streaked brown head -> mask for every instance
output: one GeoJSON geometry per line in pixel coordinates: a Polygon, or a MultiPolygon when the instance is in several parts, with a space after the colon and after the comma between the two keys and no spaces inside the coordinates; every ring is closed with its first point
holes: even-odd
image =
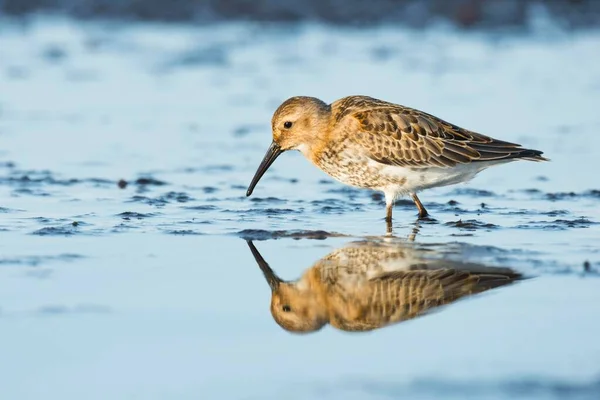
{"type": "Polygon", "coordinates": [[[279,106],[272,117],[272,132],[273,140],[257,170],[247,190],[247,196],[251,195],[257,183],[271,165],[283,151],[298,150],[305,152],[317,139],[320,133],[329,124],[330,106],[315,97],[297,96],[288,99],[279,106]]]}
{"type": "Polygon", "coordinates": [[[320,302],[318,296],[308,288],[302,288],[296,283],[282,283],[272,293],[270,309],[272,315],[277,324],[288,331],[298,333],[308,333],[320,330],[328,321],[327,312],[324,305],[320,302]]]}
{"type": "Polygon", "coordinates": [[[270,307],[271,314],[278,325],[290,332],[301,333],[307,333],[316,331],[322,328],[328,321],[328,316],[325,305],[323,304],[318,295],[311,287],[310,283],[303,280],[296,282],[286,282],[279,278],[265,261],[251,241],[247,242],[256,261],[261,269],[272,292],[270,307]]]}

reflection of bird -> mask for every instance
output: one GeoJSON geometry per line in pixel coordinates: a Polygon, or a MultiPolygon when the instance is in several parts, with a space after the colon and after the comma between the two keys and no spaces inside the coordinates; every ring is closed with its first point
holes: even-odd
{"type": "Polygon", "coordinates": [[[541,151],[522,148],[519,144],[499,140],[467,130],[421,111],[365,96],[349,96],[328,104],[316,98],[299,96],[290,98],[281,104],[272,116],[272,127],[273,141],[248,188],[247,195],[251,194],[261,177],[280,154],[288,150],[299,150],[310,161],[332,177],[348,185],[382,191],[386,199],[386,220],[391,223],[393,202],[399,196],[410,195],[418,208],[420,218],[427,216],[427,212],[417,196],[417,192],[426,189],[468,181],[487,167],[520,159],[535,161],[546,161],[541,151]]]}
{"type": "Polygon", "coordinates": [[[415,248],[395,246],[364,242],[335,250],[307,270],[299,280],[292,282],[283,281],[274,273],[250,240],[248,244],[272,291],[270,311],[276,322],[286,330],[296,332],[310,332],[318,330],[328,323],[339,329],[347,331],[368,331],[422,315],[436,307],[453,302],[463,297],[512,283],[522,276],[510,269],[487,267],[477,264],[440,260],[424,260],[415,248]]]}

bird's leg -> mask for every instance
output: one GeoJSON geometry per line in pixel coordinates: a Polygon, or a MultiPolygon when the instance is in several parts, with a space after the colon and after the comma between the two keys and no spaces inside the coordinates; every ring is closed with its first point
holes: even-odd
{"type": "Polygon", "coordinates": [[[419,213],[419,219],[423,219],[429,215],[427,211],[417,196],[416,193],[410,193],[411,197],[418,209],[419,213]]]}
{"type": "Polygon", "coordinates": [[[407,239],[410,242],[414,242],[418,233],[419,233],[420,228],[418,222],[419,221],[417,221],[414,226],[411,233],[409,235],[407,239]]]}
{"type": "Polygon", "coordinates": [[[392,231],[392,211],[393,203],[391,203],[386,205],[386,219],[385,217],[387,228],[387,232],[389,235],[392,231]]]}
{"type": "Polygon", "coordinates": [[[386,219],[385,217],[387,228],[387,233],[391,235],[392,229],[392,211],[394,203],[394,196],[390,194],[386,193],[385,192],[386,206],[386,219]]]}

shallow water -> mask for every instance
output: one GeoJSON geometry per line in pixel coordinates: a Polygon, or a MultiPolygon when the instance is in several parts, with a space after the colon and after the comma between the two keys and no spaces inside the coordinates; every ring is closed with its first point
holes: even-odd
{"type": "Polygon", "coordinates": [[[467,34],[439,28],[418,32],[401,29],[342,30],[313,25],[292,28],[237,24],[197,28],[143,24],[77,23],[59,19],[40,19],[24,26],[8,19],[0,21],[0,325],[0,374],[6,398],[315,398],[515,398],[596,398],[600,390],[599,300],[600,187],[596,176],[600,101],[599,30],[571,34],[545,29],[528,35],[467,34]],[[301,337],[277,326],[269,311],[270,291],[245,242],[251,239],[274,270],[285,279],[295,279],[326,255],[359,240],[380,240],[385,232],[384,207],[380,194],[352,189],[331,180],[296,153],[280,156],[248,199],[245,190],[269,143],[271,114],[282,99],[299,94],[313,95],[328,101],[350,94],[367,94],[425,110],[464,127],[544,151],[551,163],[518,162],[485,171],[468,184],[430,190],[420,196],[435,220],[418,222],[413,204],[400,200],[395,209],[393,245],[449,260],[512,268],[530,279],[463,299],[427,315],[367,333],[348,333],[329,327],[301,337]]]}

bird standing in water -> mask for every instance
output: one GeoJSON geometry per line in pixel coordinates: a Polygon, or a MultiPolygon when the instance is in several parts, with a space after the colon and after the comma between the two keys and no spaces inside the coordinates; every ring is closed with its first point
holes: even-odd
{"type": "Polygon", "coordinates": [[[400,105],[365,96],[348,96],[329,104],[313,97],[296,96],[288,99],[279,106],[272,117],[272,130],[273,140],[248,187],[247,196],[251,195],[257,183],[277,157],[287,150],[298,150],[313,164],[340,182],[356,187],[373,189],[384,193],[386,202],[386,221],[391,228],[393,203],[399,196],[409,195],[417,206],[419,218],[426,218],[429,214],[416,194],[423,190],[467,181],[488,167],[517,160],[548,161],[541,151],[524,148],[517,144],[500,140],[464,129],[427,113],[400,105]]]}

